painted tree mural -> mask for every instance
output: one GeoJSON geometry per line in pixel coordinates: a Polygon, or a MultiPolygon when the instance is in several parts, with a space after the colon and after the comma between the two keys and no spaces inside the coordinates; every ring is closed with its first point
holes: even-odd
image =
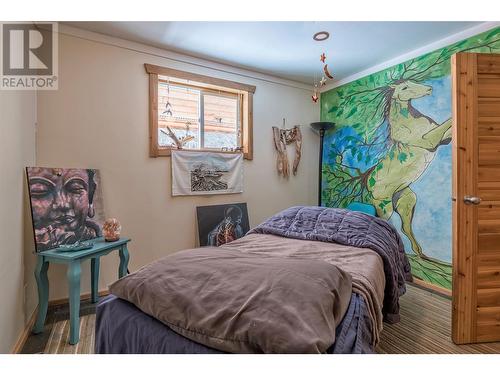
{"type": "Polygon", "coordinates": [[[477,52],[500,53],[500,27],[360,79],[329,91],[321,95],[321,121],[334,121],[337,127],[325,136],[323,172],[322,204],[331,207],[348,207],[354,204],[372,205],[378,216],[392,221],[401,229],[415,276],[428,282],[451,289],[451,237],[446,242],[439,237],[451,236],[451,104],[450,57],[457,52],[477,52]],[[415,223],[425,227],[426,222],[432,222],[432,233],[426,232],[415,223]],[[427,245],[434,255],[421,242],[428,236],[436,240],[427,245]],[[438,212],[432,208],[441,204],[442,209],[438,212]]]}

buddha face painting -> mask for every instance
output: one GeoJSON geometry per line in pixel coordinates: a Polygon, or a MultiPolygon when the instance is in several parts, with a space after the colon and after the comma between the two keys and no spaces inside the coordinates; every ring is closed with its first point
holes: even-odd
{"type": "Polygon", "coordinates": [[[80,241],[92,239],[102,235],[103,216],[100,192],[100,178],[97,170],[89,169],[73,169],[32,167],[27,169],[28,181],[36,246],[38,252],[56,247],[63,244],[70,244],[80,241]]]}

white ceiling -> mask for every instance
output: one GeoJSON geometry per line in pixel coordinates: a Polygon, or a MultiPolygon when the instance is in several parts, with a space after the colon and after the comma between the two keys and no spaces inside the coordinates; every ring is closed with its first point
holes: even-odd
{"type": "Polygon", "coordinates": [[[328,65],[336,80],[341,79],[479,24],[481,22],[68,22],[69,25],[100,33],[170,50],[205,59],[308,84],[321,78],[322,66],[319,57],[322,52],[326,52],[328,65]],[[314,33],[323,30],[330,32],[330,38],[323,42],[317,42],[312,39],[314,33]]]}

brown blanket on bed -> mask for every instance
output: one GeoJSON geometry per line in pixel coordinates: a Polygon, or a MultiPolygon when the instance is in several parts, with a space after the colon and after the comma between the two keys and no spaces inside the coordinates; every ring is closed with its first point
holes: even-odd
{"type": "Polygon", "coordinates": [[[249,234],[222,247],[248,253],[257,254],[261,256],[268,255],[306,259],[321,260],[334,265],[346,272],[352,277],[352,284],[353,292],[360,294],[366,303],[371,320],[373,347],[379,342],[379,335],[383,327],[382,305],[384,300],[385,278],[382,258],[372,249],[347,246],[339,244],[289,238],[267,234],[249,234]]]}
{"type": "Polygon", "coordinates": [[[222,351],[237,353],[323,353],[334,343],[336,327],[340,322],[349,304],[352,288],[350,275],[333,265],[319,260],[301,259],[239,252],[233,249],[208,247],[182,251],[158,260],[119,280],[110,286],[111,293],[134,304],[144,312],[156,318],[180,334],[194,341],[222,351]]]}

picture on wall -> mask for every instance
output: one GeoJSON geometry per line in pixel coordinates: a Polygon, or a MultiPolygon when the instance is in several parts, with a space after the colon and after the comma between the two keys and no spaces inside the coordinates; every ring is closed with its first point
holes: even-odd
{"type": "Polygon", "coordinates": [[[243,191],[243,154],[239,153],[203,152],[173,150],[171,155],[172,163],[172,195],[209,195],[218,194],[239,193],[243,191]]]}
{"type": "Polygon", "coordinates": [[[451,215],[451,140],[452,134],[451,55],[458,52],[473,52],[500,53],[500,27],[489,31],[335,88],[321,95],[321,121],[331,121],[336,123],[336,129],[326,133],[324,141],[323,166],[322,206],[352,208],[361,205],[371,206],[378,216],[391,221],[400,231],[412,268],[414,276],[428,283],[451,289],[452,220],[451,215]]]}
{"type": "Polygon", "coordinates": [[[37,252],[48,250],[59,246],[92,239],[102,236],[102,226],[104,222],[104,209],[99,171],[95,169],[78,169],[35,167],[26,167],[36,248],[37,252]]]}
{"type": "Polygon", "coordinates": [[[236,203],[231,204],[204,206],[197,207],[197,215],[199,242],[201,246],[219,246],[228,243],[244,236],[250,230],[247,207],[247,203],[236,203]]]}

